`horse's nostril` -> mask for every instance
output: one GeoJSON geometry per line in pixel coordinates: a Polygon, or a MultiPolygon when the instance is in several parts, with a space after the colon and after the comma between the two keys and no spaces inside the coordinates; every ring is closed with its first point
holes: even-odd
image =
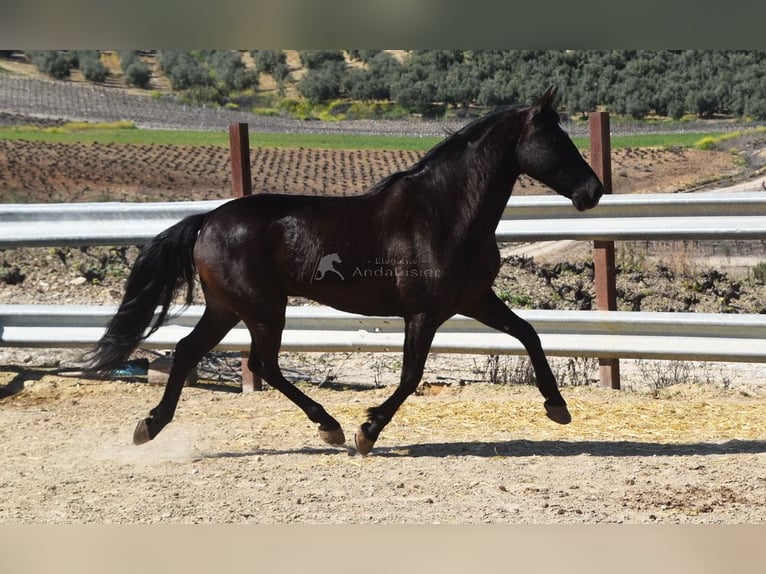
{"type": "Polygon", "coordinates": [[[584,211],[592,208],[598,205],[599,201],[603,194],[603,189],[599,184],[598,188],[580,189],[573,194],[571,199],[574,206],[578,211],[584,211]]]}

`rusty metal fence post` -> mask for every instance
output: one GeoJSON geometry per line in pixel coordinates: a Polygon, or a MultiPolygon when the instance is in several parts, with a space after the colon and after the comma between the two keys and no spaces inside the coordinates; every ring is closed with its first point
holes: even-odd
{"type": "MultiPolygon", "coordinates": [[[[232,186],[233,196],[238,197],[252,195],[252,184],[250,162],[250,155],[248,123],[234,123],[229,125],[229,137],[232,172],[232,186]]],[[[249,353],[241,352],[242,393],[262,390],[262,380],[250,370],[248,366],[249,353]]]]}
{"type": "MultiPolygon", "coordinates": [[[[609,114],[605,112],[593,112],[589,114],[590,162],[593,169],[602,182],[605,194],[612,194],[611,161],[610,136],[609,114]]],[[[615,249],[614,241],[594,241],[594,263],[596,299],[596,305],[599,310],[617,310],[616,295],[615,249]]],[[[599,358],[600,386],[620,389],[620,370],[619,359],[613,358],[599,358]]]]}

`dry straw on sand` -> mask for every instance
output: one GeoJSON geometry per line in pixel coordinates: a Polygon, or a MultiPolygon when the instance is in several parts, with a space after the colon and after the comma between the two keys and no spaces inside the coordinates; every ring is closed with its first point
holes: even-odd
{"type": "MultiPolygon", "coordinates": [[[[569,425],[561,427],[545,418],[540,395],[534,387],[474,383],[441,387],[439,392],[420,393],[409,398],[386,429],[380,446],[460,443],[516,444],[521,440],[542,441],[552,449],[582,441],[641,444],[721,444],[730,441],[766,441],[766,400],[761,392],[746,393],[700,385],[676,385],[654,394],[581,387],[563,389],[574,421],[569,425]]],[[[93,415],[87,412],[100,404],[106,419],[117,415],[128,403],[153,404],[160,397],[162,388],[144,383],[102,382],[47,375],[20,391],[0,399],[0,412],[31,408],[44,408],[76,423],[81,416],[84,422],[93,415]]],[[[311,438],[311,424],[300,411],[274,389],[244,396],[211,386],[204,388],[186,387],[174,426],[217,419],[222,429],[231,424],[232,430],[244,423],[261,432],[283,434],[293,428],[311,438]]],[[[381,403],[393,390],[392,386],[365,390],[338,390],[302,384],[303,389],[334,414],[345,428],[348,438],[365,416],[365,408],[381,403]]],[[[18,373],[0,371],[0,390],[18,378],[18,373]]],[[[136,416],[143,412],[137,407],[136,416]]]]}

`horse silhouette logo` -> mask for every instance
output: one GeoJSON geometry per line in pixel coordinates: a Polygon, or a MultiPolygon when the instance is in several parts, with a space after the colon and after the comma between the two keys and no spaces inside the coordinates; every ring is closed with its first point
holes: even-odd
{"type": "Polygon", "coordinates": [[[334,267],[335,263],[342,263],[341,259],[337,253],[333,253],[324,255],[318,260],[312,279],[317,281],[321,280],[325,277],[326,273],[331,272],[339,276],[341,280],[345,280],[344,276],[340,272],[340,271],[334,267]]]}

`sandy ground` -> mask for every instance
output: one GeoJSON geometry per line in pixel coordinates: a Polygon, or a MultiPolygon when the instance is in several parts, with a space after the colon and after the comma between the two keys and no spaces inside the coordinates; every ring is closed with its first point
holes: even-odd
{"type": "MultiPolygon", "coordinates": [[[[746,391],[687,384],[666,389],[656,395],[582,387],[564,389],[575,421],[564,428],[546,419],[535,387],[477,383],[426,388],[408,400],[381,437],[372,455],[363,458],[351,448],[328,448],[319,439],[310,421],[274,389],[244,395],[224,386],[186,387],[175,420],[152,442],[139,448],[131,444],[132,427],[160,398],[162,387],[140,383],[81,380],[2,368],[0,384],[6,395],[0,402],[0,491],[0,523],[697,523],[761,523],[766,521],[766,477],[765,386],[746,391]]],[[[312,387],[305,389],[339,419],[349,439],[368,406],[380,403],[393,388],[342,389],[312,387]]]]}

